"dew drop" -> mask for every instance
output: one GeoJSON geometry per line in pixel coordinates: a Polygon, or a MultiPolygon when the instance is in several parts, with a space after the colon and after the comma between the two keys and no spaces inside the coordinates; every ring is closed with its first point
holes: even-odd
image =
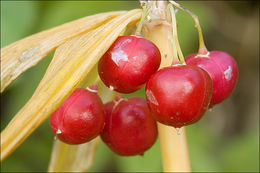
{"type": "Polygon", "coordinates": [[[179,135],[182,134],[180,132],[180,128],[175,128],[178,136],[179,135]]]}

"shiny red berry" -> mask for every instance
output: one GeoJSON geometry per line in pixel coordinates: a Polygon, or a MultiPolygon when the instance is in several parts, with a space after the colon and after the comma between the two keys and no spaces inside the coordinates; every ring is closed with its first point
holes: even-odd
{"type": "Polygon", "coordinates": [[[156,119],[161,123],[179,128],[185,125],[193,124],[199,120],[205,112],[209,104],[211,98],[212,92],[212,82],[209,75],[202,69],[198,67],[194,66],[184,65],[175,66],[164,68],[160,70],[151,76],[146,85],[146,89],[145,90],[147,102],[156,119]]]}
{"type": "Polygon", "coordinates": [[[213,82],[213,93],[210,105],[210,107],[221,102],[230,96],[235,87],[238,76],[238,68],[236,63],[234,59],[228,54],[224,52],[220,51],[212,51],[207,53],[209,54],[207,55],[192,54],[185,59],[186,63],[191,65],[195,65],[200,67],[207,71],[211,77],[213,82]]]}
{"type": "Polygon", "coordinates": [[[120,36],[112,45],[99,61],[98,68],[99,75],[102,80],[106,86],[117,91],[121,93],[130,93],[135,91],[141,88],[146,82],[152,74],[156,72],[160,66],[161,58],[159,49],[151,42],[143,38],[135,36],[120,36]]]}
{"type": "Polygon", "coordinates": [[[128,156],[133,155],[142,154],[153,145],[156,140],[157,136],[157,126],[156,122],[152,116],[150,111],[146,102],[143,98],[134,97],[132,98],[124,99],[114,102],[110,102],[105,105],[105,110],[106,114],[105,119],[105,126],[101,134],[102,139],[111,150],[120,155],[128,156]]]}
{"type": "Polygon", "coordinates": [[[50,125],[53,132],[59,139],[66,143],[71,144],[79,144],[87,142],[99,135],[102,130],[104,126],[104,106],[101,100],[98,95],[93,91],[93,87],[90,91],[85,89],[76,89],[60,107],[51,115],[50,120],[50,125]]]}

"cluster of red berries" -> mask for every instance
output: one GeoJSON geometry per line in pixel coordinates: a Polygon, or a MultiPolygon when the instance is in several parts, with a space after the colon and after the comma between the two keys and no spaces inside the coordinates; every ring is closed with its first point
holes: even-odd
{"type": "Polygon", "coordinates": [[[120,36],[101,59],[99,63],[98,69],[100,77],[107,87],[121,93],[130,93],[139,89],[142,85],[146,83],[145,93],[148,105],[155,119],[164,124],[179,128],[185,125],[193,124],[199,120],[205,112],[209,106],[211,107],[216,104],[221,102],[229,96],[233,90],[236,83],[238,72],[236,63],[232,57],[225,52],[217,51],[208,52],[207,50],[200,50],[198,54],[189,55],[186,59],[187,64],[175,63],[174,65],[162,69],[157,72],[161,59],[159,50],[154,44],[147,40],[141,38],[139,34],[135,34],[131,36],[120,36]]]}
{"type": "Polygon", "coordinates": [[[103,56],[99,62],[98,67],[99,76],[106,86],[121,93],[130,93],[139,89],[146,83],[145,93],[146,99],[135,97],[126,99],[118,96],[115,100],[104,105],[97,94],[97,89],[94,85],[86,89],[76,89],[69,97],[52,115],[50,119],[51,128],[57,137],[64,142],[71,144],[80,144],[91,140],[100,134],[102,139],[111,150],[121,155],[132,155],[141,154],[152,146],[156,140],[157,136],[157,125],[155,120],[167,125],[177,128],[197,122],[205,112],[207,108],[221,102],[229,96],[234,88],[237,78],[238,73],[236,64],[232,57],[223,52],[217,51],[208,52],[202,55],[196,54],[188,56],[186,60],[187,65],[181,64],[176,64],[166,68],[157,71],[160,65],[161,58],[159,49],[151,42],[136,34],[131,36],[120,36],[103,56]]]}
{"type": "Polygon", "coordinates": [[[57,137],[64,142],[71,144],[79,144],[87,142],[99,135],[111,150],[121,155],[133,155],[142,154],[153,145],[157,137],[157,127],[156,120],[164,124],[177,128],[195,123],[201,118],[208,108],[223,101],[230,95],[234,88],[237,80],[238,72],[236,63],[232,57],[225,52],[217,51],[208,52],[203,43],[198,53],[189,56],[185,59],[186,63],[174,62],[172,66],[161,69],[157,72],[161,62],[161,55],[159,49],[151,42],[145,39],[138,32],[130,36],[120,36],[116,40],[99,61],[98,68],[99,75],[104,84],[112,90],[122,93],[131,93],[136,91],[146,84],[145,91],[146,99],[135,97],[126,99],[119,95],[115,100],[104,105],[97,94],[97,86],[92,86],[86,89],[76,89],[69,97],[52,115],[50,119],[51,128],[57,137]]]}
{"type": "MultiPolygon", "coordinates": [[[[156,121],[153,117],[151,112],[145,99],[137,97],[129,98],[123,98],[120,94],[112,101],[104,105],[97,94],[98,88],[94,85],[84,89],[76,89],[62,105],[51,115],[50,122],[52,130],[59,139],[70,144],[79,144],[87,142],[100,135],[103,141],[115,152],[121,155],[141,155],[155,143],[158,134],[156,121]]],[[[158,48],[151,42],[136,35],[132,36],[127,36],[119,37],[101,59],[99,63],[99,75],[106,85],[113,89],[122,93],[131,93],[141,88],[144,83],[149,79],[151,75],[157,71],[160,65],[161,57],[158,48]]]]}

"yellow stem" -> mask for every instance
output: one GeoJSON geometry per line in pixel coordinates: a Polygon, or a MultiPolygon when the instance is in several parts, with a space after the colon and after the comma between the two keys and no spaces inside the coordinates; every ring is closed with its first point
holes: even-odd
{"type": "Polygon", "coordinates": [[[185,128],[183,126],[179,131],[181,132],[177,132],[173,127],[164,125],[159,123],[158,122],[159,133],[161,148],[161,152],[163,160],[163,164],[164,172],[191,172],[190,165],[188,149],[187,143],[186,136],[185,128]]]}
{"type": "MultiPolygon", "coordinates": [[[[151,1],[151,4],[147,4],[152,6],[150,10],[152,14],[150,14],[151,21],[144,23],[143,30],[144,36],[158,46],[161,53],[162,59],[160,68],[166,67],[172,64],[173,51],[172,44],[173,39],[172,38],[172,26],[167,20],[166,10],[167,8],[167,1],[151,1]],[[153,7],[154,4],[157,7],[153,7]]],[[[163,168],[164,172],[180,172],[182,171],[187,172],[191,172],[189,158],[185,130],[183,127],[183,132],[178,136],[175,128],[171,127],[158,123],[159,134],[161,149],[163,168]]]]}

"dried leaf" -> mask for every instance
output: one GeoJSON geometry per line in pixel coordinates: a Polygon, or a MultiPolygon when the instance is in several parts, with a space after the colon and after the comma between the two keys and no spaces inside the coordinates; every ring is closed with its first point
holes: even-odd
{"type": "Polygon", "coordinates": [[[1,134],[1,160],[2,160],[22,143],[43,121],[47,119],[50,114],[67,98],[84,79],[93,68],[100,58],[115,40],[123,29],[131,22],[135,22],[140,18],[141,10],[132,10],[111,20],[107,23],[94,30],[68,41],[62,45],[57,49],[51,62],[43,78],[32,97],[22,109],[15,116],[1,134]]]}
{"type": "Polygon", "coordinates": [[[60,141],[61,140],[56,140],[54,143],[53,150],[49,167],[48,172],[85,172],[92,164],[96,150],[98,144],[100,139],[98,137],[87,143],[78,145],[72,145],[66,144],[60,141]]]}
{"type": "Polygon", "coordinates": [[[96,28],[105,23],[109,20],[126,12],[110,12],[108,13],[103,13],[86,17],[70,22],[42,32],[35,34],[13,43],[1,49],[1,92],[3,92],[6,87],[21,74],[29,68],[35,65],[46,56],[61,44],[70,39],[81,34],[89,31],[96,28]]]}

